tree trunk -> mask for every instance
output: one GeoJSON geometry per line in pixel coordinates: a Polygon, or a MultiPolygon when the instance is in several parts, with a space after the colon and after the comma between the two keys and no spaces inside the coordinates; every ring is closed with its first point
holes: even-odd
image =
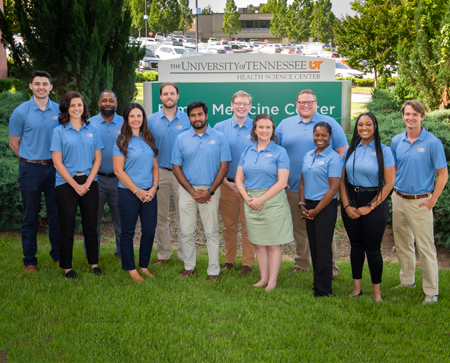
{"type": "Polygon", "coordinates": [[[375,66],[374,68],[374,89],[378,88],[377,87],[377,70],[375,66]]]}

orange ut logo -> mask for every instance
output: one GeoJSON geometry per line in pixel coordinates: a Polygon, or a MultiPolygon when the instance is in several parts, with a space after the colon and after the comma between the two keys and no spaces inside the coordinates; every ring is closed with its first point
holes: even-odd
{"type": "Polygon", "coordinates": [[[309,68],[312,69],[319,69],[320,71],[320,65],[324,62],[322,61],[310,61],[309,64],[309,68]]]}

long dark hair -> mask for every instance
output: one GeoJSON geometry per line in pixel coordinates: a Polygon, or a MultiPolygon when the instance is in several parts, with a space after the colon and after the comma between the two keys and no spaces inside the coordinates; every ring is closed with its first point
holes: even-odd
{"type": "MultiPolygon", "coordinates": [[[[378,177],[377,196],[381,194],[384,181],[384,159],[381,144],[379,132],[378,122],[374,114],[367,112],[359,115],[356,121],[351,142],[347,152],[346,158],[344,164],[345,165],[352,154],[354,152],[353,163],[353,180],[355,180],[354,175],[356,155],[356,149],[360,142],[361,138],[358,133],[358,123],[362,116],[366,116],[370,117],[373,123],[374,127],[374,137],[376,154],[378,165],[378,177]]],[[[349,187],[348,176],[345,172],[345,184],[346,192],[350,202],[349,191],[349,187]]],[[[352,206],[356,206],[353,200],[351,200],[352,206]]]]}
{"type": "Polygon", "coordinates": [[[75,91],[71,91],[64,94],[59,104],[60,112],[58,120],[59,120],[59,123],[65,126],[70,120],[70,116],[68,112],[70,107],[71,100],[75,98],[81,98],[83,105],[83,112],[81,116],[82,121],[87,125],[91,124],[88,120],[89,116],[87,104],[83,96],[79,93],[75,91]]]}
{"type": "Polygon", "coordinates": [[[133,133],[128,121],[129,115],[133,109],[138,108],[142,113],[143,117],[143,121],[141,126],[140,131],[142,135],[142,139],[151,147],[155,156],[158,154],[158,149],[156,146],[154,137],[150,130],[148,126],[147,119],[145,111],[141,105],[136,103],[130,103],[124,111],[123,116],[124,119],[120,134],[117,138],[116,143],[119,149],[124,156],[127,157],[127,152],[130,141],[133,135],[133,133]]]}
{"type": "Polygon", "coordinates": [[[270,121],[271,121],[273,130],[270,140],[276,142],[277,140],[277,136],[275,133],[276,126],[274,121],[272,117],[268,114],[262,113],[263,114],[259,114],[254,118],[252,126],[251,135],[251,139],[253,142],[257,142],[258,138],[256,134],[257,123],[259,120],[266,119],[270,121]]]}

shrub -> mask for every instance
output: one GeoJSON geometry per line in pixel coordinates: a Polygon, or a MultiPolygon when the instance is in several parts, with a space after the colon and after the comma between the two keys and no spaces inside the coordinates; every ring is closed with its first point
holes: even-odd
{"type": "Polygon", "coordinates": [[[136,72],[136,82],[140,83],[148,81],[152,82],[154,81],[158,81],[158,72],[152,71],[146,71],[142,73],[140,72],[136,72]]]}
{"type": "Polygon", "coordinates": [[[5,79],[0,79],[0,93],[11,90],[12,88],[16,88],[16,89],[21,85],[21,81],[17,80],[13,78],[7,78],[5,79]]]}
{"type": "MultiPolygon", "coordinates": [[[[374,79],[372,78],[368,78],[362,79],[358,78],[346,77],[339,77],[335,79],[338,80],[351,80],[353,86],[366,87],[374,87],[374,79]]],[[[379,87],[377,88],[385,88],[388,86],[394,86],[396,83],[398,79],[397,77],[387,77],[385,82],[381,82],[381,86],[380,87],[380,82],[381,78],[379,78],[379,87]]]]}

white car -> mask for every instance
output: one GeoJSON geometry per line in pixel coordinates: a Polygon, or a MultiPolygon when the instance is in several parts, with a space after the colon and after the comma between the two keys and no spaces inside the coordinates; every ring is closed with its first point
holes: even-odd
{"type": "Polygon", "coordinates": [[[336,62],[335,77],[347,77],[362,78],[364,74],[365,73],[358,70],[354,69],[353,69],[344,64],[345,63],[336,62]]]}
{"type": "Polygon", "coordinates": [[[155,52],[156,55],[161,59],[174,59],[179,58],[185,53],[189,51],[186,48],[179,46],[161,45],[155,52]]]}

